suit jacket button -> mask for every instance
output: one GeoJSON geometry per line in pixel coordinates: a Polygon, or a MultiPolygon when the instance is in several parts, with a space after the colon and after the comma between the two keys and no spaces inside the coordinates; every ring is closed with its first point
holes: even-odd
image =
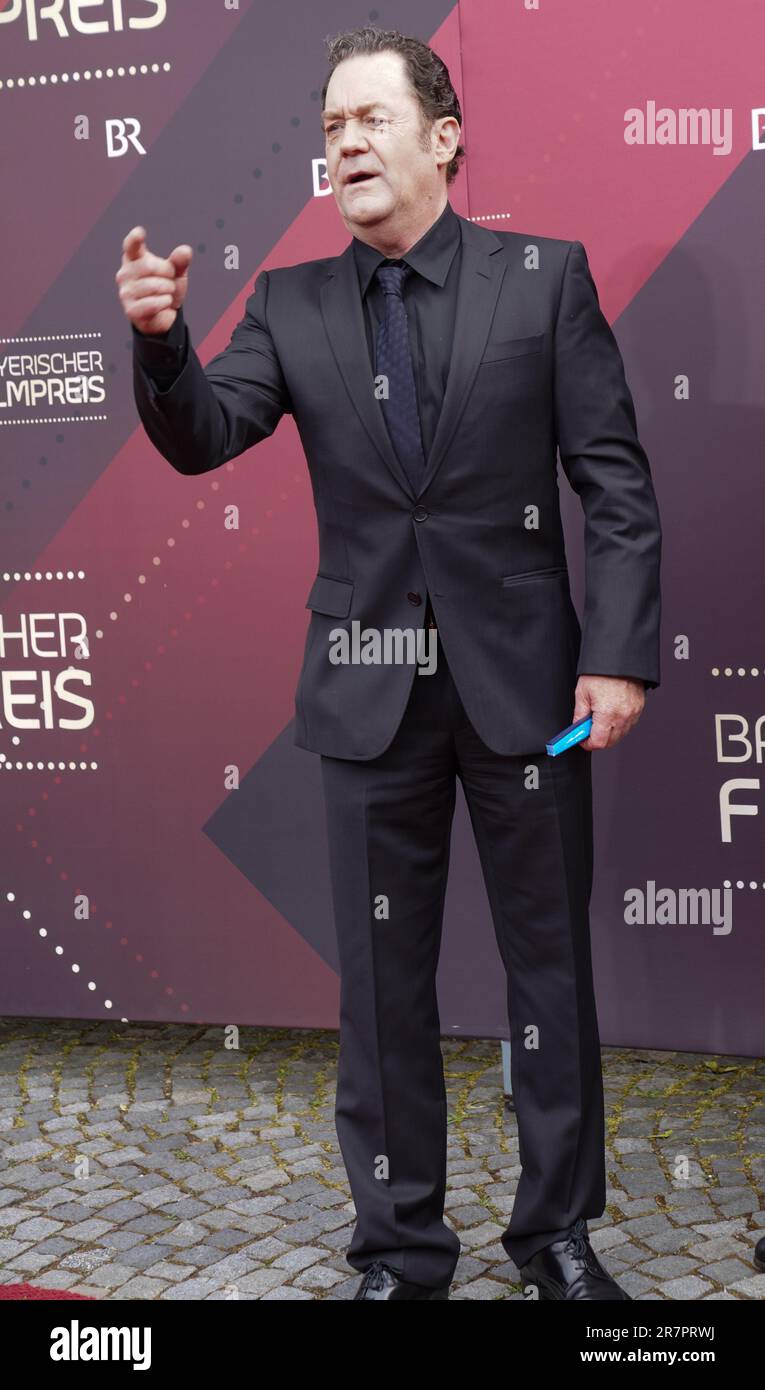
{"type": "Polygon", "coordinates": [[[422,598],[419,592],[412,591],[407,594],[408,601],[415,606],[419,606],[422,602],[422,598]]]}
{"type": "Polygon", "coordinates": [[[425,508],[421,506],[417,506],[412,513],[414,519],[419,522],[426,520],[429,514],[425,508]]]}

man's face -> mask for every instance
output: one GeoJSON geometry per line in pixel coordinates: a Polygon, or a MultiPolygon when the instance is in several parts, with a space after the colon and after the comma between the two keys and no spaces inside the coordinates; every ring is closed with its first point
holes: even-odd
{"type": "Polygon", "coordinates": [[[333,71],[327,89],[323,117],[328,177],[343,221],[351,234],[363,234],[362,229],[409,219],[428,202],[436,202],[443,183],[443,167],[436,164],[434,143],[424,144],[420,104],[409,83],[403,58],[394,51],[371,55],[359,55],[343,60],[333,71]],[[369,175],[356,181],[348,181],[357,174],[369,175]]]}

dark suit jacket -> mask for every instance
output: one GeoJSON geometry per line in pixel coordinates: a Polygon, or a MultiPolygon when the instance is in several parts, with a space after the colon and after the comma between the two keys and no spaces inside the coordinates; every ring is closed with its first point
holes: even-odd
{"type": "Polygon", "coordinates": [[[228,346],[203,368],[188,340],[185,366],[168,390],[159,391],[134,354],[134,396],[146,433],[176,470],[192,476],[217,468],[271,434],[285,411],[294,414],[310,472],[319,531],[320,565],[306,604],[312,613],[296,697],[295,743],[324,755],[365,760],[384,752],[399,725],[415,675],[413,664],[331,664],[330,633],[341,628],[410,629],[422,624],[425,594],[430,592],[441,643],[466,711],[482,741],[501,754],[543,753],[545,742],[572,719],[575,682],[579,673],[639,677],[650,687],[659,685],[660,567],[661,531],[648,460],[637,436],[634,406],[616,339],[603,315],[582,242],[488,230],[461,217],[463,251],[450,375],[422,489],[415,495],[388,437],[370,363],[352,243],[341,255],[261,272],[228,346]],[[585,512],[585,603],[581,626],[571,599],[559,506],[556,451],[585,512]],[[538,249],[538,268],[527,268],[530,247],[538,249]]]}

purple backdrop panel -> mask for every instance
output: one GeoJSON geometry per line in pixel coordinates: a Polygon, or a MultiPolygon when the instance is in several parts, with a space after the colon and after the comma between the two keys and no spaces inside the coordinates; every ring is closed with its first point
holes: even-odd
{"type": "MultiPolygon", "coordinates": [[[[299,437],[290,418],[258,448],[200,479],[182,478],[155,452],[139,424],[131,388],[131,338],[113,284],[125,233],[140,222],[160,253],[186,241],[195,249],[186,319],[202,362],[226,345],[260,269],[342,251],[348,239],[323,175],[318,96],[325,74],[324,38],[365,21],[349,3],[230,9],[196,0],[108,0],[80,12],[65,3],[55,24],[40,3],[0,0],[0,105],[5,116],[5,215],[0,232],[4,317],[0,345],[0,440],[3,452],[0,763],[2,819],[0,1012],[12,1014],[337,1026],[338,984],[318,758],[292,745],[293,698],[306,630],[305,600],[316,569],[315,515],[299,437]],[[41,355],[61,353],[53,373],[41,355]]],[[[726,11],[713,0],[677,0],[671,8],[600,0],[547,0],[538,11],[499,0],[417,1],[370,17],[429,40],[448,64],[463,106],[467,163],[450,195],[455,210],[493,229],[581,239],[624,356],[664,527],[662,683],[630,737],[594,759],[596,846],[592,944],[603,1042],[760,1055],[763,1051],[765,646],[762,635],[762,382],[765,377],[761,62],[763,19],[759,0],[726,11]]],[[[458,798],[438,985],[443,1033],[507,1036],[506,985],[463,798],[458,798]]],[[[560,475],[575,600],[583,599],[582,509],[560,475]]]]}

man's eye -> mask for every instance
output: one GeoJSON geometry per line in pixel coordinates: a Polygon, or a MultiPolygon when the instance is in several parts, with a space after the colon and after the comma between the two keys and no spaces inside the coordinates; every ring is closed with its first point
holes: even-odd
{"type": "MultiPolygon", "coordinates": [[[[368,127],[375,128],[380,128],[388,123],[388,118],[381,115],[369,115],[364,118],[364,122],[368,127]]],[[[333,136],[337,133],[341,124],[340,122],[333,122],[325,126],[324,131],[326,139],[333,136]]]]}

